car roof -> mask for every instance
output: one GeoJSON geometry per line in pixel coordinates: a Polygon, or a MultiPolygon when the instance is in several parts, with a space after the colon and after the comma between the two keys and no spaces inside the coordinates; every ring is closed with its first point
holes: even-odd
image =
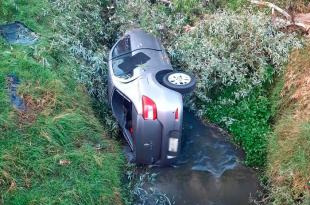
{"type": "Polygon", "coordinates": [[[162,50],[162,47],[158,39],[146,32],[140,29],[133,29],[129,31],[127,31],[125,35],[129,35],[131,43],[131,50],[134,51],[140,49],[151,49],[158,50],[158,51],[162,50]]]}

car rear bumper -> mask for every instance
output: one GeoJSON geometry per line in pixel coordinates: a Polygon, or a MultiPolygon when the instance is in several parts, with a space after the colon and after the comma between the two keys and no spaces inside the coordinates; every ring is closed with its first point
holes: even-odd
{"type": "Polygon", "coordinates": [[[172,130],[165,136],[163,136],[163,140],[162,147],[163,149],[161,153],[161,157],[156,163],[156,164],[163,165],[167,165],[175,163],[179,155],[180,150],[181,146],[181,132],[178,130],[172,130]]]}
{"type": "Polygon", "coordinates": [[[173,126],[168,127],[166,123],[159,120],[144,120],[142,116],[137,114],[138,113],[133,113],[134,118],[133,121],[133,136],[134,146],[136,157],[136,163],[141,164],[147,164],[166,165],[173,164],[177,159],[181,146],[181,137],[182,123],[181,119],[177,122],[175,124],[171,123],[173,126]]]}

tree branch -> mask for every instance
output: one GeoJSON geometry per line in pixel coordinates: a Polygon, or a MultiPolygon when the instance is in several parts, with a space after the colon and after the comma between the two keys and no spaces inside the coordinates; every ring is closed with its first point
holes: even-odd
{"type": "Polygon", "coordinates": [[[273,21],[283,22],[288,26],[295,26],[299,27],[304,30],[307,34],[309,34],[310,28],[310,13],[304,14],[298,14],[293,16],[281,8],[269,2],[267,2],[260,0],[249,0],[249,2],[259,5],[270,7],[272,9],[272,13],[273,21]],[[286,20],[280,19],[281,18],[274,19],[274,11],[276,11],[285,16],[286,20]]]}
{"type": "Polygon", "coordinates": [[[262,1],[258,0],[248,0],[252,3],[259,5],[266,6],[272,8],[272,10],[276,10],[277,11],[286,17],[286,19],[292,21],[293,19],[291,15],[281,8],[269,2],[262,1]]]}

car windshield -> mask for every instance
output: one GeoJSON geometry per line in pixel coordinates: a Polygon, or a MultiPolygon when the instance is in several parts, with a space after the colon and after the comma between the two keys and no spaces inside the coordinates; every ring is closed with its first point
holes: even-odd
{"type": "Polygon", "coordinates": [[[113,72],[115,76],[124,78],[128,78],[132,77],[134,69],[135,69],[138,67],[143,65],[148,62],[151,58],[144,53],[142,52],[140,52],[133,55],[130,53],[124,55],[118,58],[114,59],[113,60],[112,65],[113,63],[113,72]]]}

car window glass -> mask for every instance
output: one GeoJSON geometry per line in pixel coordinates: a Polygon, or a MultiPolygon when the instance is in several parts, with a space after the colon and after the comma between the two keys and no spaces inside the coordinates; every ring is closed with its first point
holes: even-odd
{"type": "Polygon", "coordinates": [[[143,65],[148,62],[151,58],[144,53],[142,52],[140,52],[133,55],[131,53],[124,55],[119,58],[114,59],[112,62],[114,75],[119,77],[128,78],[132,77],[134,69],[135,69],[138,67],[143,65]]]}
{"type": "Polygon", "coordinates": [[[112,56],[113,58],[127,53],[130,52],[131,52],[131,47],[130,38],[128,34],[127,36],[126,36],[118,42],[118,43],[115,47],[113,51],[112,56]]]}

